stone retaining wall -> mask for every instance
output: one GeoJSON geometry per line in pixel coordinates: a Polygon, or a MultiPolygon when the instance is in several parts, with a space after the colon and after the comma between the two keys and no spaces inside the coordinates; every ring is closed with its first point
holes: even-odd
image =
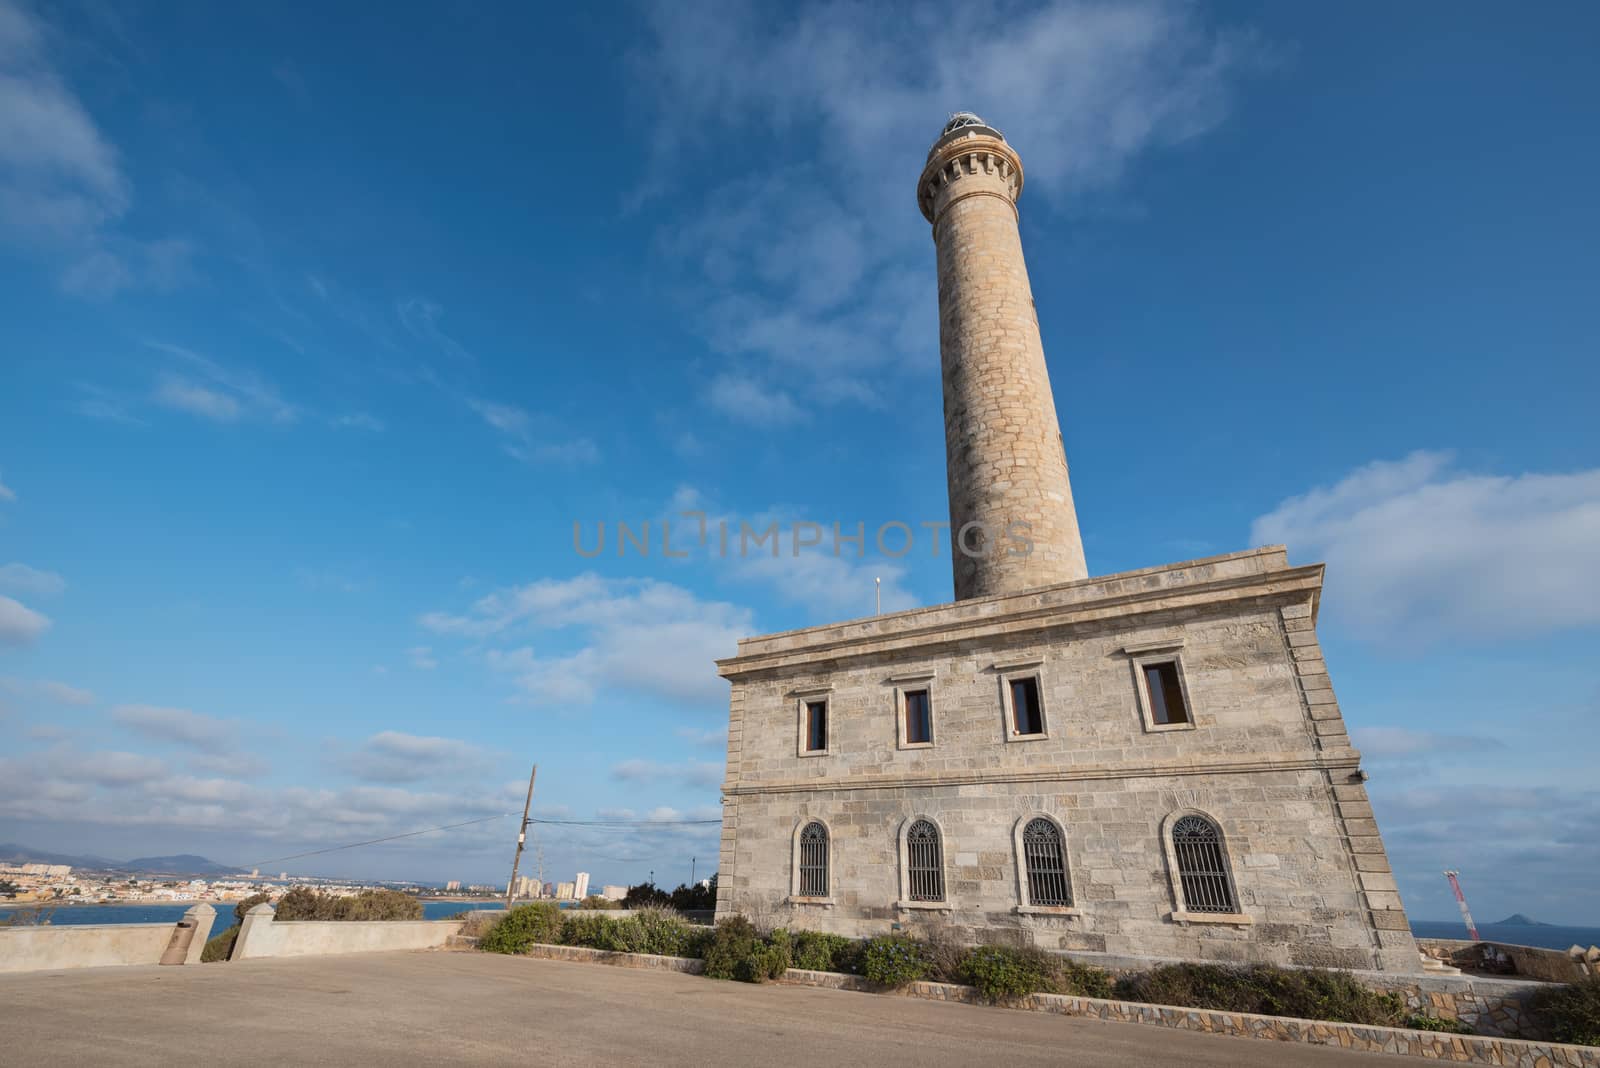
{"type": "MultiPolygon", "coordinates": [[[[21,972],[93,967],[159,964],[180,926],[174,923],[144,924],[0,926],[0,972],[21,972]]],[[[190,923],[194,929],[182,963],[197,963],[216,916],[213,907],[204,904],[188,909],[180,923],[190,923]]]]}
{"type": "MultiPolygon", "coordinates": [[[[1466,1036],[1379,1026],[1307,1020],[1049,994],[1032,994],[1007,1004],[1012,1008],[1120,1022],[1143,1023],[1196,1032],[1332,1046],[1359,1051],[1416,1056],[1455,1063],[1520,1068],[1600,1068],[1600,1047],[1586,1047],[1485,1036],[1466,1036]]],[[[699,973],[704,961],[593,950],[589,948],[535,944],[524,955],[542,958],[699,973]]],[[[789,968],[783,982],[833,989],[885,993],[860,976],[789,968]]],[[[918,981],[890,993],[923,999],[982,1004],[982,1000],[973,987],[918,981]]]]}
{"type": "Polygon", "coordinates": [[[275,921],[273,906],[261,903],[247,912],[230,957],[232,961],[270,957],[285,957],[443,948],[462,928],[462,920],[299,921],[275,921]]]}

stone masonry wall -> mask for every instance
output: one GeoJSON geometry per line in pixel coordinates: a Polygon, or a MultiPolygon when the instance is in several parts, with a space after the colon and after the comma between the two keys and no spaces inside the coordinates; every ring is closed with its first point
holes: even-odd
{"type": "MultiPolygon", "coordinates": [[[[1270,596],[1229,596],[1119,608],[1084,622],[1012,629],[1016,616],[997,610],[950,642],[918,620],[946,609],[906,613],[880,629],[919,636],[902,643],[835,640],[808,656],[809,632],[751,641],[758,649],[787,647],[787,664],[745,672],[724,661],[733,683],[719,910],[852,935],[882,934],[893,926],[947,925],[971,940],[1021,936],[1048,948],[1134,955],[1417,971],[1418,960],[1371,816],[1320,660],[1291,652],[1315,647],[1311,596],[1275,585],[1270,596]],[[1209,815],[1221,828],[1242,915],[1224,921],[1181,911],[1164,842],[1167,821],[1188,810],[1209,815]],[[1073,904],[1071,911],[1023,909],[1015,835],[1019,823],[1040,813],[1064,828],[1073,904]],[[931,818],[942,830],[947,893],[943,908],[912,906],[902,888],[900,830],[918,816],[931,818]],[[1194,721],[1188,728],[1154,727],[1140,708],[1135,660],[1153,647],[1178,660],[1194,721]],[[831,894],[823,902],[793,901],[795,833],[809,819],[821,819],[831,830],[831,894]],[[1021,740],[1008,733],[1003,682],[1011,671],[1038,674],[1047,735],[1021,740]],[[897,692],[908,685],[930,688],[934,745],[903,748],[897,732],[897,692]],[[830,747],[822,756],[800,754],[799,706],[821,694],[829,702],[830,747]]],[[[1194,582],[1190,579],[1098,580],[1111,588],[1194,582]]]]}

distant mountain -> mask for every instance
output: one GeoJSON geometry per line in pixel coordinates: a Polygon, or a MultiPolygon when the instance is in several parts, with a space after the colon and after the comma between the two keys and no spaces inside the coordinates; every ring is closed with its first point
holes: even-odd
{"type": "Polygon", "coordinates": [[[1528,926],[1543,927],[1552,925],[1534,920],[1520,913],[1516,913],[1502,920],[1494,926],[1528,926]]]}
{"type": "Polygon", "coordinates": [[[185,855],[137,858],[118,865],[118,869],[146,873],[204,875],[231,875],[248,874],[244,870],[220,864],[202,856],[185,855]]]}
{"type": "Polygon", "coordinates": [[[19,864],[30,863],[63,864],[82,869],[173,875],[230,875],[245,874],[244,870],[217,863],[198,855],[181,855],[137,858],[127,861],[119,861],[97,856],[57,854],[12,843],[0,844],[0,863],[19,864]]]}
{"type": "Polygon", "coordinates": [[[76,867],[101,869],[116,866],[118,862],[106,858],[89,855],[82,856],[51,853],[12,843],[0,844],[0,863],[15,864],[37,863],[52,864],[64,864],[76,867]]]}

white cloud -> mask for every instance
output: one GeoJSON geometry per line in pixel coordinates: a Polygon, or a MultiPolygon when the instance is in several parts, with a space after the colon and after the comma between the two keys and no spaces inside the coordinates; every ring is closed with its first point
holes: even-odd
{"type": "Polygon", "coordinates": [[[678,782],[689,787],[712,787],[721,784],[724,774],[724,764],[693,760],[671,763],[642,759],[633,759],[616,763],[611,769],[612,777],[617,780],[647,782],[669,781],[678,782]]]}
{"type": "Polygon", "coordinates": [[[413,667],[422,670],[433,670],[437,668],[438,662],[431,647],[423,646],[416,646],[407,650],[407,655],[413,667]]]}
{"type": "Polygon", "coordinates": [[[492,593],[476,601],[466,613],[429,612],[418,621],[436,633],[483,639],[515,640],[531,633],[567,631],[580,647],[575,651],[543,655],[528,646],[490,648],[485,656],[490,665],[513,675],[525,695],[539,702],[587,704],[600,687],[628,689],[684,701],[725,701],[726,686],[709,667],[712,659],[733,654],[738,638],[752,632],[750,612],[733,604],[701,600],[683,587],[652,580],[612,579],[588,573],[566,580],[542,580],[492,593]]]}
{"type": "Polygon", "coordinates": [[[501,436],[501,448],[508,455],[521,462],[533,465],[554,464],[571,466],[595,463],[600,459],[600,449],[592,439],[582,436],[563,441],[549,439],[551,428],[538,426],[532,414],[517,406],[474,398],[468,402],[473,411],[501,436]]]}
{"type": "Polygon", "coordinates": [[[44,596],[58,595],[66,589],[66,582],[60,574],[13,562],[0,567],[0,588],[14,593],[44,596]]]}
{"type": "Polygon", "coordinates": [[[1447,754],[1489,751],[1503,749],[1502,743],[1485,737],[1414,730],[1409,728],[1376,726],[1354,728],[1351,732],[1353,740],[1364,756],[1374,760],[1419,757],[1447,754]]]}
{"type": "Polygon", "coordinates": [[[364,412],[353,412],[337,416],[330,420],[330,425],[337,429],[352,429],[378,433],[385,430],[385,424],[376,417],[364,412]]]}
{"type": "Polygon", "coordinates": [[[234,398],[224,393],[199,385],[177,376],[168,376],[163,379],[153,398],[163,406],[186,412],[219,422],[233,422],[239,418],[241,406],[234,398]]]}
{"type": "Polygon", "coordinates": [[[154,398],[158,404],[221,422],[233,422],[247,415],[280,423],[291,423],[299,418],[299,410],[282,398],[274,385],[252,371],[227,366],[184,347],[161,342],[147,342],[148,347],[163,353],[185,372],[166,372],[160,379],[154,398]]]}
{"type": "Polygon", "coordinates": [[[1252,543],[1285,543],[1295,558],[1323,558],[1329,566],[1326,605],[1359,634],[1374,640],[1423,642],[1457,636],[1488,639],[1600,623],[1600,469],[1564,474],[1483,475],[1452,470],[1449,453],[1417,451],[1401,461],[1371,463],[1333,484],[1287,500],[1252,524],[1252,543]]]}
{"type": "Polygon", "coordinates": [[[227,721],[185,709],[136,704],[115,706],[111,711],[113,721],[137,734],[154,740],[182,744],[208,753],[224,753],[232,747],[236,727],[227,721]]]}
{"type": "Polygon", "coordinates": [[[53,624],[48,617],[31,609],[10,597],[0,596],[0,645],[23,645],[31,643],[53,624]]]}
{"type": "Polygon", "coordinates": [[[711,404],[733,419],[758,426],[780,426],[802,421],[806,415],[786,392],[768,387],[744,377],[722,374],[714,378],[709,387],[707,396],[711,404]]]}
{"type": "Polygon", "coordinates": [[[1198,7],[1157,2],[1110,5],[1057,0],[1003,13],[953,0],[934,0],[909,17],[898,9],[828,3],[796,9],[777,22],[730,4],[656,5],[652,41],[637,66],[656,111],[650,176],[630,206],[655,196],[681,197],[660,237],[659,250],[685,277],[685,302],[699,312],[693,325],[733,371],[713,369],[709,401],[737,419],[754,417],[722,378],[760,384],[763,396],[788,397],[790,417],[802,401],[877,401],[885,374],[932,359],[938,350],[932,249],[911,193],[928,149],[950,111],[970,107],[994,122],[1023,155],[1028,177],[1025,212],[1060,206],[1080,191],[1108,188],[1140,155],[1199,136],[1226,118],[1231,82],[1262,53],[1247,37],[1209,29],[1198,7]],[[734,156],[715,154],[725,181],[703,189],[683,179],[685,158],[752,135],[774,138],[758,173],[740,172],[734,156]],[[774,160],[823,159],[826,164],[774,164],[774,160]]]}
{"type": "Polygon", "coordinates": [[[725,747],[727,743],[728,731],[726,725],[718,728],[708,729],[685,727],[681,727],[674,730],[676,735],[689,741],[695,745],[720,748],[725,747]]]}
{"type": "Polygon", "coordinates": [[[358,750],[340,761],[341,766],[359,779],[387,783],[415,782],[430,778],[458,778],[482,773],[489,765],[489,754],[479,747],[456,739],[414,735],[393,731],[384,731],[367,738],[358,750]]]}
{"type": "Polygon", "coordinates": [[[53,64],[47,46],[50,33],[31,11],[12,0],[0,0],[0,240],[43,255],[63,265],[61,284],[68,292],[104,296],[135,284],[165,285],[186,270],[192,247],[182,239],[137,240],[116,232],[115,225],[132,204],[132,189],[117,152],[53,64]]]}
{"type": "Polygon", "coordinates": [[[16,493],[2,482],[0,482],[0,500],[8,503],[17,501],[16,493]]]}
{"type": "Polygon", "coordinates": [[[11,677],[0,677],[0,688],[12,693],[24,695],[36,695],[58,703],[82,706],[93,704],[96,698],[92,692],[63,682],[48,680],[27,680],[11,677]]]}

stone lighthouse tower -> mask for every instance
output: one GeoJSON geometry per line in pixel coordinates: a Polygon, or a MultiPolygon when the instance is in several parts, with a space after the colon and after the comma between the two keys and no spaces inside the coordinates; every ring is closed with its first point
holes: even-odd
{"type": "Polygon", "coordinates": [[[1017,201],[1024,181],[1020,158],[1000,133],[969,112],[952,118],[932,147],[918,184],[918,205],[932,225],[937,252],[942,375],[947,447],[947,473],[955,591],[957,601],[1088,578],[1066,461],[1018,229],[1017,201]]]}

